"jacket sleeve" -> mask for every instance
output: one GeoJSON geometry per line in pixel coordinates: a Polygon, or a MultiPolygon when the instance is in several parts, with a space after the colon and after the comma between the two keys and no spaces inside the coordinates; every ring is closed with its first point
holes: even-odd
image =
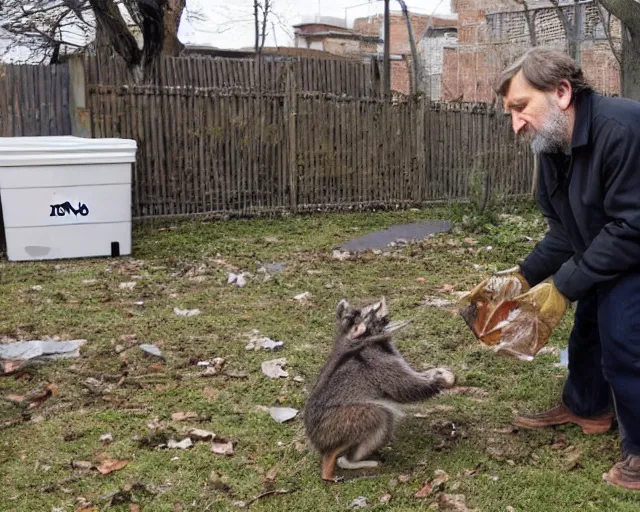
{"type": "Polygon", "coordinates": [[[538,181],[537,194],[537,204],[548,225],[548,230],[544,237],[520,265],[520,271],[531,287],[536,285],[553,275],[560,269],[562,265],[575,254],[564,229],[550,203],[542,172],[540,172],[538,181]]]}
{"type": "Polygon", "coordinates": [[[602,153],[601,183],[605,213],[611,221],[605,225],[593,240],[578,262],[573,259],[566,262],[554,277],[554,284],[561,293],[573,302],[585,296],[595,285],[613,280],[629,270],[640,265],[640,141],[637,133],[612,120],[606,123],[604,144],[595,151],[602,153]]]}

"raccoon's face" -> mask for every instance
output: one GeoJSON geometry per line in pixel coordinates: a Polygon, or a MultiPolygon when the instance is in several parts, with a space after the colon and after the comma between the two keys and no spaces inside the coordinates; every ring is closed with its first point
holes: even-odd
{"type": "Polygon", "coordinates": [[[336,312],[339,334],[353,340],[361,337],[382,334],[389,321],[387,317],[389,312],[387,306],[384,296],[380,301],[361,307],[353,307],[343,298],[338,304],[336,312]]]}

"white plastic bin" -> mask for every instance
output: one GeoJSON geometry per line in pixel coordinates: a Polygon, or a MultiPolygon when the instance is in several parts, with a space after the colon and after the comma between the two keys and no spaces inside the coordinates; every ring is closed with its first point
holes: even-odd
{"type": "Polygon", "coordinates": [[[121,139],[91,139],[68,136],[0,138],[0,199],[2,204],[8,260],[16,261],[127,255],[131,253],[131,192],[132,170],[137,148],[135,140],[121,139]]]}

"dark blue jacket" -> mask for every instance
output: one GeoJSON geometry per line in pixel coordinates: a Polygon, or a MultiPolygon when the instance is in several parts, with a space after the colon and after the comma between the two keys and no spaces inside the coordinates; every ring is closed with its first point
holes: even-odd
{"type": "Polygon", "coordinates": [[[539,207],[549,225],[549,231],[521,265],[521,272],[532,287],[553,275],[554,284],[561,293],[571,301],[579,300],[600,284],[613,280],[631,270],[640,269],[640,103],[622,98],[609,98],[587,91],[576,98],[576,112],[571,155],[540,154],[537,199],[539,207]]]}

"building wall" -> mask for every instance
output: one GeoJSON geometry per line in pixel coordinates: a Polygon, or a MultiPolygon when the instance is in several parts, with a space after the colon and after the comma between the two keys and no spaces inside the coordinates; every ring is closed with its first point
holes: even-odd
{"type": "MultiPolygon", "coordinates": [[[[442,99],[492,102],[495,98],[495,82],[501,70],[523,53],[530,47],[531,41],[528,27],[520,5],[508,0],[452,0],[452,7],[458,14],[458,48],[445,48],[443,52],[444,67],[441,86],[442,99]]],[[[584,9],[583,37],[585,41],[581,47],[581,63],[586,77],[598,91],[608,94],[619,94],[620,86],[618,64],[605,37],[595,5],[587,5],[584,9]]],[[[535,29],[538,45],[555,46],[565,49],[566,45],[563,28],[553,7],[536,10],[535,29]]],[[[612,29],[613,37],[619,36],[620,30],[619,23],[614,23],[612,29]]]]}

